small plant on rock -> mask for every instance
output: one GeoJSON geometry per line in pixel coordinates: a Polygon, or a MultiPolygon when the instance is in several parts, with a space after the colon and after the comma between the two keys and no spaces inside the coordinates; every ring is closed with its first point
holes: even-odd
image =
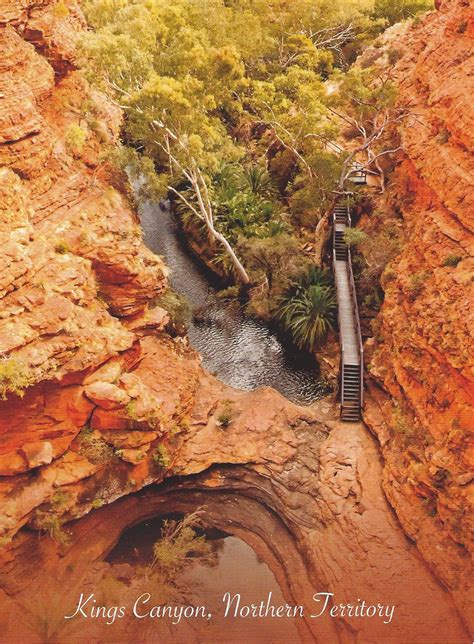
{"type": "Polygon", "coordinates": [[[73,123],[67,127],[65,134],[65,140],[66,148],[73,153],[80,153],[82,150],[87,139],[87,131],[79,125],[75,123],[73,123]]]}
{"type": "Polygon", "coordinates": [[[225,428],[229,427],[234,417],[234,411],[232,407],[232,401],[228,400],[224,400],[221,410],[216,419],[216,422],[218,426],[225,428]]]}
{"type": "Polygon", "coordinates": [[[424,288],[425,283],[429,275],[426,271],[422,271],[412,275],[409,280],[408,287],[410,294],[410,299],[413,301],[420,295],[424,288]]]}
{"type": "Polygon", "coordinates": [[[54,248],[55,252],[59,254],[66,254],[70,252],[70,248],[66,241],[64,240],[60,240],[55,244],[54,248]]]}
{"type": "Polygon", "coordinates": [[[447,256],[444,260],[443,259],[442,266],[447,267],[456,267],[459,263],[463,259],[462,256],[452,254],[452,255],[447,256]]]}
{"type": "Polygon", "coordinates": [[[168,468],[171,463],[171,459],[168,451],[166,447],[161,443],[152,455],[153,462],[163,468],[168,468]]]}
{"type": "Polygon", "coordinates": [[[99,435],[93,432],[94,431],[87,427],[80,432],[79,437],[80,442],[79,453],[86,458],[93,464],[103,464],[111,461],[114,456],[114,451],[99,435]]]}
{"type": "Polygon", "coordinates": [[[5,400],[8,393],[12,393],[17,396],[23,397],[26,389],[34,383],[34,379],[26,364],[14,358],[2,358],[0,361],[0,399],[5,400]]]}
{"type": "Polygon", "coordinates": [[[362,230],[357,228],[347,228],[344,230],[343,237],[345,242],[349,247],[358,246],[364,243],[368,239],[368,235],[362,230]]]}
{"type": "Polygon", "coordinates": [[[62,546],[67,546],[70,542],[70,535],[63,527],[63,523],[60,518],[55,514],[39,510],[37,510],[35,516],[37,527],[49,535],[52,540],[62,546]]]}

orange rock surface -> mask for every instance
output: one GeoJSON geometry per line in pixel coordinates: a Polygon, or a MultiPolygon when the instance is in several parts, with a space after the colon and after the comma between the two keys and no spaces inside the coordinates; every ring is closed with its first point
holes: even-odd
{"type": "Polygon", "coordinates": [[[131,350],[137,338],[118,317],[144,315],[149,301],[163,289],[166,271],[161,261],[143,246],[139,226],[126,198],[103,180],[111,170],[99,160],[99,151],[116,143],[122,114],[99,94],[91,90],[74,66],[74,35],[85,26],[79,10],[71,3],[67,17],[59,17],[48,3],[35,4],[27,13],[25,3],[15,2],[0,6],[0,87],[0,307],[0,390],[6,401],[0,405],[0,475],[16,474],[49,462],[64,452],[89,417],[94,405],[83,393],[82,377],[110,358],[131,350]],[[85,135],[84,145],[74,147],[71,132],[79,131],[85,135]]]}
{"type": "Polygon", "coordinates": [[[364,417],[378,437],[385,457],[384,488],[406,531],[415,541],[424,557],[447,586],[452,589],[466,614],[473,614],[471,555],[473,550],[474,455],[472,442],[474,423],[474,218],[474,110],[472,100],[474,93],[474,6],[462,0],[446,0],[439,3],[439,9],[391,43],[403,56],[394,69],[400,104],[409,108],[413,118],[408,119],[401,130],[403,151],[391,181],[389,200],[402,215],[405,241],[400,255],[387,268],[383,277],[385,298],[380,317],[381,322],[370,366],[372,376],[384,389],[374,388],[364,417]]]}

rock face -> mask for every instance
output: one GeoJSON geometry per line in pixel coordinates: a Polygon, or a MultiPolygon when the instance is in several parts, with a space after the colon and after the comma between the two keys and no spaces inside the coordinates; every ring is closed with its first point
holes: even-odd
{"type": "Polygon", "coordinates": [[[0,476],[24,472],[61,455],[88,420],[95,403],[83,395],[83,377],[113,356],[123,356],[122,365],[134,364],[140,351],[137,335],[116,317],[143,315],[150,299],[164,288],[166,271],[162,263],[143,246],[139,227],[125,197],[105,182],[112,170],[99,159],[99,151],[114,146],[120,125],[121,113],[88,87],[74,66],[72,45],[76,31],[85,25],[76,6],[70,4],[65,16],[46,3],[34,3],[27,13],[23,3],[4,3],[0,9],[0,171],[1,312],[0,321],[0,394],[8,400],[0,405],[0,476]]]}
{"type": "Polygon", "coordinates": [[[474,9],[469,1],[446,0],[437,4],[440,8],[388,44],[396,48],[401,58],[394,70],[400,103],[411,111],[414,118],[406,121],[401,131],[403,152],[391,180],[389,200],[402,217],[405,239],[401,254],[387,268],[382,280],[385,298],[370,366],[372,376],[379,386],[372,388],[372,398],[367,407],[365,419],[378,437],[385,457],[384,488],[405,529],[442,581],[452,589],[464,614],[473,614],[472,596],[469,591],[472,580],[469,562],[473,546],[472,512],[474,469],[472,438],[474,406],[473,280],[474,257],[473,219],[474,201],[474,111],[471,98],[474,91],[474,9]]]}

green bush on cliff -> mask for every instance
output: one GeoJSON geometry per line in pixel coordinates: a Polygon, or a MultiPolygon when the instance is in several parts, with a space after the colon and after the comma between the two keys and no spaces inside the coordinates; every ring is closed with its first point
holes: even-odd
{"type": "Polygon", "coordinates": [[[74,153],[80,153],[82,150],[87,139],[87,131],[82,127],[76,123],[72,123],[66,128],[65,135],[65,143],[67,149],[74,153]]]}
{"type": "Polygon", "coordinates": [[[463,258],[459,255],[449,255],[443,260],[442,265],[444,267],[456,267],[463,258]]]}
{"type": "Polygon", "coordinates": [[[18,397],[23,397],[26,389],[34,383],[34,379],[27,365],[15,358],[2,358],[0,361],[0,399],[5,400],[10,392],[18,397]]]}
{"type": "Polygon", "coordinates": [[[164,445],[160,444],[152,455],[152,461],[158,465],[163,468],[168,468],[171,463],[171,459],[169,453],[167,449],[164,445]]]}
{"type": "Polygon", "coordinates": [[[41,510],[36,510],[35,515],[35,522],[37,527],[48,534],[50,538],[61,546],[67,546],[70,541],[70,535],[63,527],[63,522],[60,517],[55,514],[41,510]]]}
{"type": "Polygon", "coordinates": [[[174,325],[178,325],[182,327],[186,326],[191,316],[191,307],[187,299],[182,295],[175,292],[172,288],[169,288],[155,300],[155,304],[168,312],[174,325]]]}
{"type": "Polygon", "coordinates": [[[216,423],[221,427],[225,428],[229,427],[233,420],[234,416],[234,411],[232,407],[232,401],[228,400],[224,400],[221,408],[216,418],[216,423]]]}
{"type": "Polygon", "coordinates": [[[351,227],[344,230],[343,237],[345,242],[349,247],[358,246],[364,243],[368,239],[368,235],[364,231],[360,229],[351,227]]]}
{"type": "Polygon", "coordinates": [[[87,427],[80,431],[78,438],[80,442],[79,447],[79,453],[86,458],[93,464],[102,464],[110,462],[114,457],[114,450],[101,438],[99,434],[87,427]]]}

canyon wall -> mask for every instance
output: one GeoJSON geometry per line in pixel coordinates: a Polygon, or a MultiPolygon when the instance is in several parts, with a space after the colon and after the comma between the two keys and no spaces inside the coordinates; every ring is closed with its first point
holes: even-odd
{"type": "Polygon", "coordinates": [[[471,566],[473,523],[474,464],[472,442],[474,424],[473,339],[474,319],[473,294],[474,130],[474,6],[465,0],[445,0],[429,15],[411,28],[395,28],[382,39],[383,47],[400,58],[393,71],[398,90],[398,102],[412,114],[400,130],[403,149],[380,207],[396,212],[402,219],[404,238],[400,255],[388,265],[382,277],[385,299],[376,327],[376,336],[367,346],[372,386],[364,418],[379,439],[385,459],[384,489],[404,528],[438,576],[454,593],[466,614],[473,614],[471,566]]]}

